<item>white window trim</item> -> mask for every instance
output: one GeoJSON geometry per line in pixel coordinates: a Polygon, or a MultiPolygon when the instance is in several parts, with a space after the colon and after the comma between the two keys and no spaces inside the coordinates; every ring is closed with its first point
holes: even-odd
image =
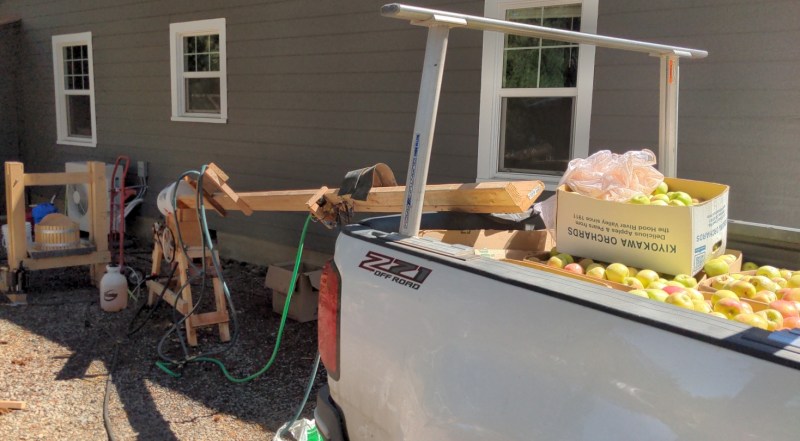
{"type": "MultiPolygon", "coordinates": [[[[572,135],[573,137],[572,158],[588,156],[595,55],[595,46],[579,44],[577,84],[576,88],[553,89],[518,89],[501,91],[501,81],[503,73],[503,50],[504,34],[496,32],[484,32],[481,83],[478,152],[477,181],[528,179],[540,180],[545,183],[548,189],[555,189],[561,176],[503,172],[499,172],[499,144],[501,128],[501,97],[546,95],[547,96],[576,96],[572,135]]],[[[582,3],[581,20],[581,32],[597,33],[598,0],[534,0],[520,1],[486,0],[484,15],[490,18],[504,19],[506,9],[577,3],[582,3]]]]}
{"type": "Polygon", "coordinates": [[[85,32],[72,34],[58,35],[52,37],[56,116],[57,144],[90,147],[96,147],[97,143],[96,117],[95,106],[95,89],[93,69],[92,32],[85,32]],[[66,100],[67,91],[64,86],[64,71],[63,46],[87,45],[89,76],[89,90],[69,91],[69,94],[90,96],[91,128],[92,134],[91,138],[69,136],[68,131],[66,100]]]}
{"type": "Polygon", "coordinates": [[[170,24],[170,52],[172,111],[171,121],[215,123],[227,123],[227,75],[226,60],[227,56],[226,45],[226,18],[213,19],[170,24]],[[212,75],[204,72],[184,72],[183,41],[184,36],[219,34],[220,66],[219,74],[220,82],[220,114],[188,113],[184,111],[185,86],[183,79],[189,77],[217,77],[216,73],[212,75]]]}

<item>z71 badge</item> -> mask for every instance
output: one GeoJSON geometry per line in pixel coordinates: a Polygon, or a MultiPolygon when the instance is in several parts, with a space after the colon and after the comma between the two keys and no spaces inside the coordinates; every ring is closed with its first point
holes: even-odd
{"type": "Polygon", "coordinates": [[[364,259],[359,265],[359,267],[372,272],[375,276],[383,278],[404,286],[417,290],[430,274],[433,270],[371,251],[368,251],[364,259]]]}

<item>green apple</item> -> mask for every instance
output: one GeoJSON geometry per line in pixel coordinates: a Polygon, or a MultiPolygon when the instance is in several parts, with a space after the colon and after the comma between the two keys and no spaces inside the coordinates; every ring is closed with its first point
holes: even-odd
{"type": "Polygon", "coordinates": [[[659,195],[668,193],[669,189],[667,183],[663,181],[661,181],[654,190],[652,194],[655,195],[659,195]]]}
{"type": "Polygon", "coordinates": [[[675,281],[682,284],[684,286],[690,288],[695,288],[698,284],[697,279],[687,274],[678,274],[672,279],[675,281]]]}
{"type": "Polygon", "coordinates": [[[761,275],[765,276],[770,279],[776,277],[780,277],[780,270],[773,266],[767,265],[759,267],[756,271],[756,275],[761,275]]]}
{"type": "Polygon", "coordinates": [[[592,259],[586,258],[584,258],[577,262],[583,268],[584,272],[589,269],[590,266],[595,263],[592,259]]]}
{"type": "Polygon", "coordinates": [[[793,274],[787,281],[787,287],[792,288],[800,287],[800,273],[796,274],[793,274]]]}
{"type": "Polygon", "coordinates": [[[702,300],[700,301],[692,299],[693,305],[693,309],[696,311],[704,313],[708,313],[712,312],[712,307],[708,301],[702,300]]]}
{"type": "Polygon", "coordinates": [[[768,308],[755,313],[767,321],[769,331],[774,331],[783,328],[783,317],[780,312],[774,309],[770,309],[768,308]]]}
{"type": "Polygon", "coordinates": [[[779,289],[787,287],[788,283],[786,279],[782,277],[777,277],[779,278],[773,278],[772,281],[773,282],[778,285],[779,289]]]}
{"type": "Polygon", "coordinates": [[[570,254],[564,253],[558,253],[556,257],[560,258],[564,263],[564,265],[572,263],[574,263],[574,259],[573,258],[570,254]]]}
{"type": "Polygon", "coordinates": [[[766,330],[768,330],[768,323],[766,319],[761,316],[754,313],[742,313],[734,316],[733,319],[739,322],[755,327],[766,330]]]}
{"type": "Polygon", "coordinates": [[[671,304],[682,308],[694,310],[694,304],[692,300],[689,295],[684,292],[675,292],[667,297],[665,300],[665,303],[671,304]]]}
{"type": "Polygon", "coordinates": [[[764,303],[769,304],[777,300],[777,295],[774,291],[763,290],[757,292],[750,300],[756,301],[764,303]]]}
{"type": "Polygon", "coordinates": [[[605,269],[605,265],[601,263],[595,262],[590,264],[586,267],[587,272],[588,271],[594,268],[599,267],[605,269]]]}
{"type": "Polygon", "coordinates": [[[643,194],[638,194],[630,198],[628,202],[631,204],[645,205],[649,205],[650,204],[650,200],[648,196],[643,194]]]}
{"type": "Polygon", "coordinates": [[[612,263],[606,267],[606,278],[613,282],[622,283],[625,277],[629,277],[629,272],[628,267],[623,264],[619,263],[612,263]]]}
{"type": "Polygon", "coordinates": [[[779,285],[766,276],[755,276],[750,278],[749,282],[755,287],[756,291],[766,290],[775,292],[780,289],[779,285]]]}
{"type": "Polygon", "coordinates": [[[635,289],[627,292],[630,294],[649,299],[649,297],[647,293],[644,289],[635,289]]]}
{"type": "Polygon", "coordinates": [[[753,271],[757,270],[759,266],[756,263],[752,262],[745,262],[742,266],[742,270],[745,271],[753,271]]]}
{"type": "Polygon", "coordinates": [[[711,297],[712,304],[716,304],[720,299],[726,298],[730,298],[738,301],[740,300],[737,294],[732,291],[728,290],[720,289],[713,293],[711,297]]]}
{"type": "Polygon", "coordinates": [[[666,286],[667,287],[666,283],[661,281],[662,280],[657,280],[650,283],[646,286],[646,288],[651,289],[659,289],[663,290],[666,286]]]}
{"type": "Polygon", "coordinates": [[[628,276],[623,279],[622,284],[629,287],[636,289],[644,289],[644,286],[640,280],[634,277],[632,277],[628,276]]]}
{"type": "Polygon", "coordinates": [[[668,203],[669,206],[678,206],[685,207],[686,205],[686,204],[679,200],[675,199],[671,200],[668,203]]]}
{"type": "Polygon", "coordinates": [[[786,269],[780,269],[779,271],[782,278],[786,279],[788,281],[793,275],[793,271],[786,269]]]}
{"type": "Polygon", "coordinates": [[[650,199],[651,203],[655,201],[658,201],[669,202],[669,197],[665,194],[655,194],[650,197],[650,199]]]}
{"type": "Polygon", "coordinates": [[[546,265],[549,266],[561,269],[565,266],[565,262],[559,257],[557,256],[553,256],[548,259],[546,265]]]}
{"type": "Polygon", "coordinates": [[[724,319],[726,319],[727,321],[728,317],[724,314],[719,312],[713,311],[712,311],[708,314],[710,315],[724,319]]]}
{"type": "Polygon", "coordinates": [[[722,289],[728,284],[735,280],[728,274],[722,274],[711,279],[711,286],[715,289],[722,289]]]}
{"type": "Polygon", "coordinates": [[[635,277],[638,273],[639,271],[640,270],[634,267],[628,267],[628,275],[631,277],[635,277]]]}
{"type": "Polygon", "coordinates": [[[706,302],[706,300],[703,294],[698,290],[694,288],[685,288],[684,292],[686,292],[694,302],[706,302]]]}
{"type": "Polygon", "coordinates": [[[556,256],[559,254],[559,250],[558,252],[557,247],[553,247],[549,252],[549,253],[551,257],[556,256]]]}
{"type": "Polygon", "coordinates": [[[663,302],[670,296],[666,292],[660,289],[655,289],[647,288],[645,290],[649,298],[658,301],[663,302]]]}
{"type": "Polygon", "coordinates": [[[649,287],[648,285],[653,282],[658,280],[660,277],[658,273],[652,270],[648,269],[643,269],[636,273],[635,277],[639,279],[645,287],[649,287]]]}
{"type": "Polygon", "coordinates": [[[741,298],[747,298],[749,299],[757,293],[756,288],[752,283],[741,280],[738,280],[732,284],[727,288],[737,294],[741,298]]]}
{"type": "Polygon", "coordinates": [[[586,271],[585,275],[598,279],[605,279],[605,275],[606,269],[601,266],[596,266],[591,268],[590,268],[586,271]]]}
{"type": "Polygon", "coordinates": [[[704,264],[704,271],[709,277],[713,277],[728,273],[730,271],[728,263],[721,259],[716,258],[708,261],[704,264]]]}
{"type": "Polygon", "coordinates": [[[668,202],[661,200],[653,200],[650,205],[655,206],[667,206],[669,205],[668,202]]]}
{"type": "Polygon", "coordinates": [[[687,193],[680,191],[675,192],[671,192],[670,201],[677,200],[683,203],[684,206],[689,206],[693,205],[692,197],[687,193]]]}

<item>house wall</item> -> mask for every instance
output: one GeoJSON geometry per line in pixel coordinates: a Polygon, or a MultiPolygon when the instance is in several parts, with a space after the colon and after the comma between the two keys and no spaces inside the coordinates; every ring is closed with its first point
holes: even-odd
{"type": "MultiPolygon", "coordinates": [[[[19,159],[19,141],[18,132],[19,128],[18,95],[19,46],[20,42],[19,33],[19,22],[11,18],[5,18],[0,13],[0,162],[19,159]]],[[[5,213],[5,191],[0,193],[0,212],[5,213]]],[[[5,181],[4,166],[0,171],[0,183],[5,181]]]]}
{"type": "MultiPolygon", "coordinates": [[[[426,37],[425,29],[379,15],[379,0],[272,0],[190,1],[92,0],[86,1],[8,0],[0,4],[0,16],[14,12],[23,18],[20,34],[20,77],[23,158],[29,171],[57,171],[68,161],[94,159],[111,162],[120,153],[149,163],[150,189],[138,226],[145,236],[150,221],[158,218],[155,195],[182,172],[213,161],[229,173],[233,188],[243,191],[337,186],[346,171],[381,162],[389,164],[400,182],[404,182],[426,37]],[[227,19],[229,114],[228,124],[170,122],[169,23],[221,17],[227,19]],[[93,33],[98,146],[93,148],[56,145],[51,36],[86,31],[93,33]]],[[[800,227],[794,214],[800,207],[793,188],[798,157],[800,69],[800,31],[795,23],[800,7],[797,1],[689,0],[601,0],[598,33],[706,49],[711,53],[708,59],[681,63],[678,176],[731,184],[731,218],[800,227]]],[[[592,152],[605,147],[619,152],[632,148],[657,148],[658,62],[649,56],[598,49],[591,133],[592,152]]],[[[430,175],[430,183],[474,181],[476,172],[482,34],[456,29],[451,33],[430,175]]],[[[284,260],[295,246],[304,214],[258,213],[249,218],[235,212],[224,219],[211,215],[211,224],[220,232],[220,246],[228,256],[257,261],[284,260]]],[[[478,15],[483,13],[483,1],[415,0],[408,3],[478,15]]],[[[306,248],[330,253],[334,235],[315,225],[311,229],[306,248]]]]}
{"type": "MultiPolygon", "coordinates": [[[[710,55],[706,59],[682,62],[680,72],[678,177],[720,182],[731,186],[729,218],[800,228],[800,200],[797,196],[796,185],[800,163],[800,74],[800,27],[796,24],[800,13],[800,1],[688,0],[601,0],[598,33],[707,50],[710,55]]],[[[597,51],[591,134],[592,151],[610,147],[616,151],[645,147],[654,149],[658,142],[658,60],[645,56],[601,49],[597,51]]]]}
{"type": "MultiPolygon", "coordinates": [[[[95,159],[110,162],[120,153],[149,163],[150,191],[141,216],[157,219],[156,194],[184,171],[214,161],[230,175],[232,188],[242,191],[337,187],[347,171],[382,162],[389,164],[400,182],[405,180],[426,38],[426,29],[380,16],[379,9],[386,2],[374,0],[188,1],[95,0],[91,1],[10,1],[0,4],[0,13],[10,9],[24,18],[22,27],[25,100],[22,110],[27,119],[24,158],[27,170],[56,171],[67,161],[95,159]],[[227,20],[228,124],[171,122],[169,23],[222,17],[227,20]],[[56,145],[51,37],[57,34],[92,31],[98,143],[96,148],[56,145]]],[[[450,46],[429,183],[474,181],[479,103],[481,34],[458,31],[450,46]]],[[[247,257],[255,260],[258,248],[287,257],[298,238],[305,214],[258,213],[249,218],[235,212],[223,220],[211,215],[211,224],[220,232],[220,247],[234,255],[240,247],[247,257]],[[229,247],[224,242],[242,244],[229,247]]],[[[312,224],[306,248],[332,252],[333,233],[312,224]]],[[[482,14],[482,2],[426,1],[416,3],[473,14],[482,14]]]]}

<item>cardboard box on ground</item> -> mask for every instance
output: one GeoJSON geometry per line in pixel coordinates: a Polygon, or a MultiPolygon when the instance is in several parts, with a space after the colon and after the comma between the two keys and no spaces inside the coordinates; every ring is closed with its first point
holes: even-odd
{"type": "Polygon", "coordinates": [[[671,191],[683,191],[704,202],[688,207],[640,205],[600,200],[566,190],[563,186],[558,189],[556,239],[558,250],[565,253],[607,262],[618,262],[667,274],[697,274],[707,260],[725,253],[727,235],[728,185],[672,178],[664,178],[671,191]]]}
{"type": "MultiPolygon", "coordinates": [[[[301,268],[299,268],[295,290],[292,296],[288,313],[288,317],[301,323],[317,319],[317,310],[321,275],[323,269],[301,261],[301,268]]],[[[264,286],[272,290],[272,306],[275,313],[282,315],[292,277],[295,262],[272,264],[268,268],[264,286]]]]}

